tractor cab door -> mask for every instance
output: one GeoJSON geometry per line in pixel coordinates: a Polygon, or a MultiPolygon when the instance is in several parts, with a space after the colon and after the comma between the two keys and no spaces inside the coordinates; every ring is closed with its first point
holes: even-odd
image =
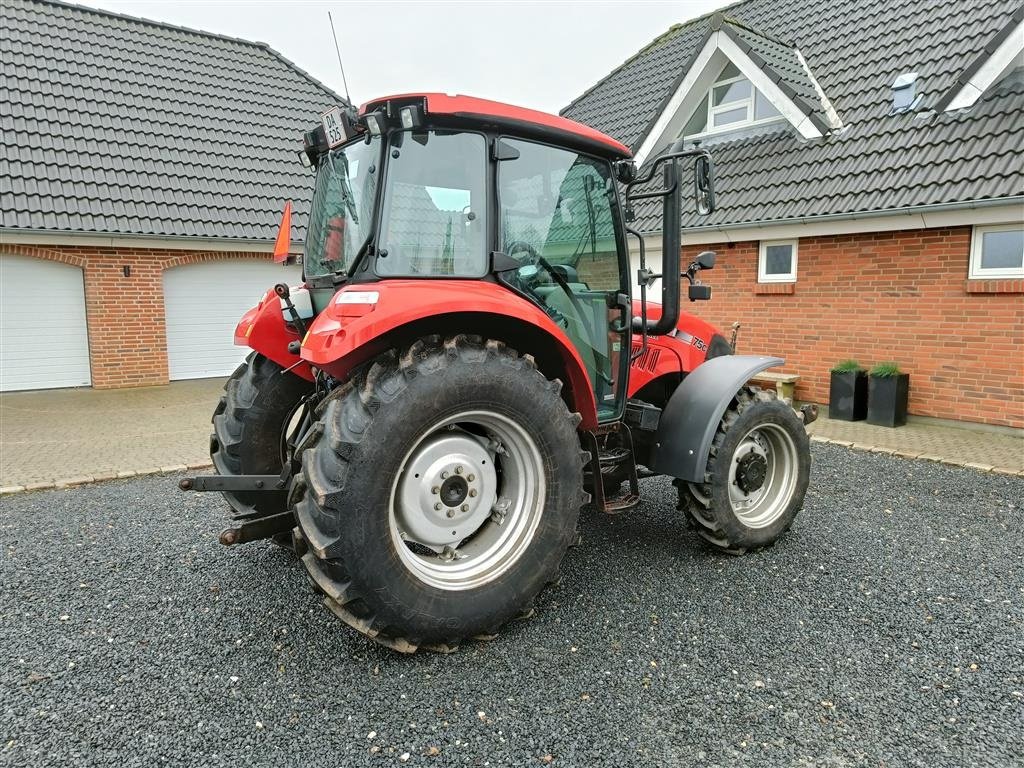
{"type": "Polygon", "coordinates": [[[620,417],[625,398],[629,343],[629,315],[621,297],[628,295],[628,264],[618,209],[616,189],[609,162],[552,146],[518,139],[501,138],[498,159],[499,246],[519,267],[502,273],[502,278],[513,288],[535,300],[567,334],[585,363],[593,388],[600,422],[620,417]]]}

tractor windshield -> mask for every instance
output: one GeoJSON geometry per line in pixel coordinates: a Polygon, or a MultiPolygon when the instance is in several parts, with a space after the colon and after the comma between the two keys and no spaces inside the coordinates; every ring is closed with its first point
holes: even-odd
{"type": "Polygon", "coordinates": [[[373,224],[373,211],[379,175],[380,139],[372,136],[368,139],[361,139],[336,149],[325,155],[318,169],[304,252],[304,274],[307,279],[348,270],[370,236],[373,224]]]}

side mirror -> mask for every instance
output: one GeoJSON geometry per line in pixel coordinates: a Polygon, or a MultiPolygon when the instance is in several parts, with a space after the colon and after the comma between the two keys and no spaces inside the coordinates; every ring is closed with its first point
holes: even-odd
{"type": "Polygon", "coordinates": [[[695,197],[697,212],[701,215],[707,215],[715,211],[714,170],[710,155],[702,154],[696,158],[694,170],[695,188],[695,197]]]}
{"type": "Polygon", "coordinates": [[[714,268],[716,261],[716,253],[713,251],[704,251],[697,256],[696,263],[704,270],[709,270],[714,268]]]}
{"type": "Polygon", "coordinates": [[[615,162],[614,166],[617,179],[621,184],[628,184],[635,180],[637,176],[637,170],[635,162],[631,159],[624,159],[615,162]]]}

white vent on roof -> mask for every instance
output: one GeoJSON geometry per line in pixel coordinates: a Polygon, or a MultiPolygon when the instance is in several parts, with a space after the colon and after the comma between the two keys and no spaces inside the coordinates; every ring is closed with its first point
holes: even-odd
{"type": "Polygon", "coordinates": [[[900,74],[892,84],[893,97],[892,114],[907,112],[915,108],[923,97],[918,92],[918,76],[916,72],[900,74]]]}

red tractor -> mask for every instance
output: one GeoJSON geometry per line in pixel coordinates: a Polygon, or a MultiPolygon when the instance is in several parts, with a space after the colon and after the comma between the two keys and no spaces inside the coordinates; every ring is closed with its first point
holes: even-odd
{"type": "MultiPolygon", "coordinates": [[[[707,151],[676,146],[655,158],[639,177],[627,147],[596,130],[563,118],[480,99],[429,93],[375,99],[356,110],[334,108],[304,138],[303,160],[317,171],[303,259],[303,286],[276,285],[238,324],[235,341],[254,350],[229,380],[215,412],[211,452],[217,475],[182,480],[182,489],[222,491],[234,509],[236,524],[220,535],[225,545],[270,537],[294,549],[332,611],[357,630],[396,650],[449,649],[468,638],[493,635],[509,619],[529,613],[538,592],[555,579],[567,548],[576,541],[580,507],[590,502],[600,512],[621,512],[639,501],[638,478],[664,474],[674,479],[681,508],[695,532],[717,549],[737,553],[770,545],[789,528],[804,499],[811,464],[805,426],[817,413],[810,407],[797,412],[770,392],[747,386],[752,376],[784,361],[768,356],[740,356],[712,326],[680,311],[680,223],[686,185],[702,214],[714,208],[713,167],[707,151]],[[661,273],[647,270],[641,246],[640,301],[631,299],[629,208],[660,201],[664,219],[661,273]],[[646,302],[647,288],[661,278],[661,304],[646,302]]],[[[706,252],[684,270],[690,301],[711,298],[697,274],[714,266],[714,253],[706,252]]]]}

